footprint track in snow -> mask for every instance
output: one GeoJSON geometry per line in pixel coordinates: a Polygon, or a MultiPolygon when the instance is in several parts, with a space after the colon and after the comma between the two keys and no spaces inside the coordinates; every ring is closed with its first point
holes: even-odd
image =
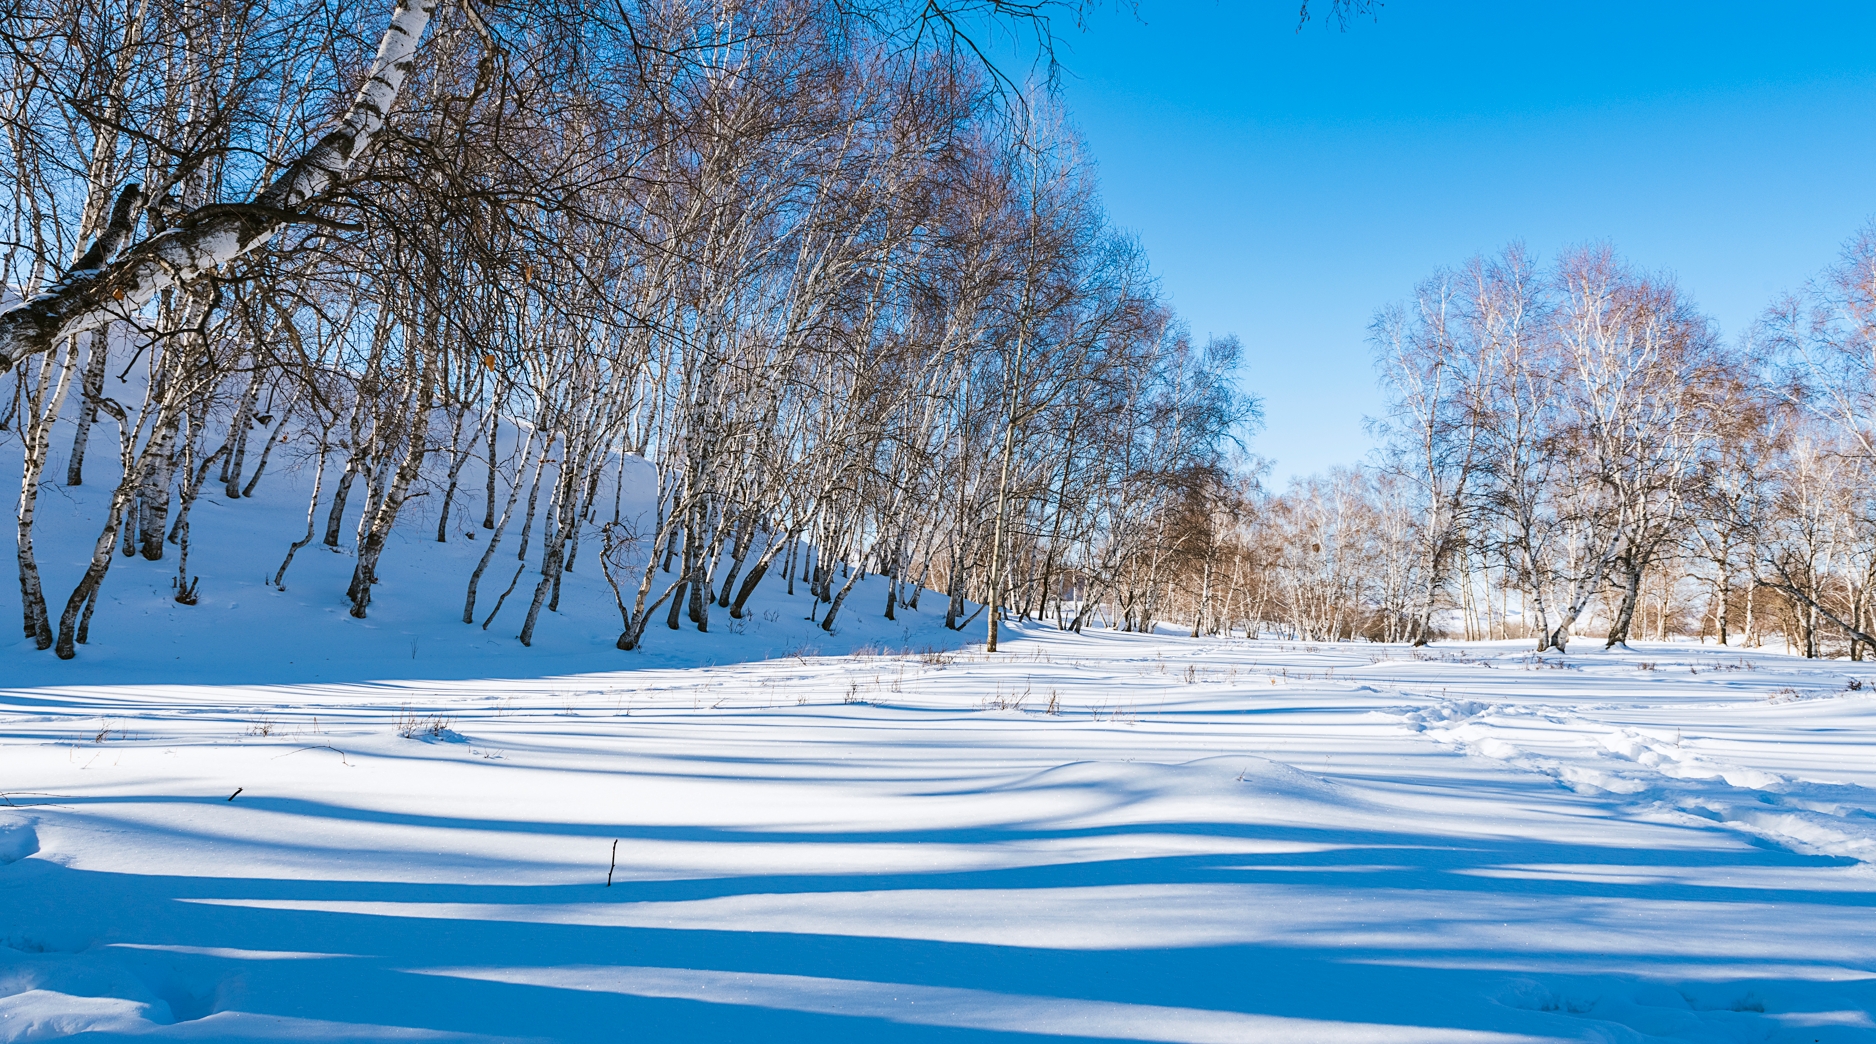
{"type": "Polygon", "coordinates": [[[1804,854],[1847,858],[1876,869],[1876,790],[1858,785],[1800,779],[1758,768],[1716,760],[1690,747],[1678,734],[1673,741],[1630,726],[1610,725],[1565,708],[1437,698],[1429,705],[1399,708],[1396,713],[1404,726],[1430,740],[1519,769],[1551,777],[1561,785],[1587,796],[1605,795],[1625,815],[1677,815],[1732,829],[1804,854]],[[1542,753],[1516,741],[1535,730],[1555,733],[1542,753]]]}

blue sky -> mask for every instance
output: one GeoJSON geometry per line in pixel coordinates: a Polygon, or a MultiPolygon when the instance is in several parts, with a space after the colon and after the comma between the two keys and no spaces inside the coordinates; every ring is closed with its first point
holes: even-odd
{"type": "Polygon", "coordinates": [[[1274,461],[1277,481],[1362,457],[1370,445],[1360,421],[1382,409],[1364,336],[1373,312],[1437,268],[1520,239],[1545,258],[1567,245],[1605,240],[1642,267],[1672,272],[1733,338],[1773,300],[1831,261],[1845,238],[1876,213],[1876,4],[1524,4],[1397,0],[1340,33],[1315,22],[1296,33],[1296,0],[1140,0],[1137,12],[1109,5],[1090,14],[1085,32],[1062,24],[1063,98],[1090,146],[1113,222],[1141,237],[1172,301],[1198,334],[1236,332],[1248,348],[1244,385],[1264,399],[1267,425],[1252,447],[1274,461]]]}

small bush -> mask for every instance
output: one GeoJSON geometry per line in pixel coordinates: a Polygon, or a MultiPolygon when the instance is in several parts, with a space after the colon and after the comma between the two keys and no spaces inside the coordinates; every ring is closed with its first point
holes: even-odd
{"type": "Polygon", "coordinates": [[[418,738],[442,739],[449,731],[454,721],[439,714],[423,716],[411,710],[406,704],[400,712],[397,722],[397,733],[400,737],[409,739],[418,738]]]}

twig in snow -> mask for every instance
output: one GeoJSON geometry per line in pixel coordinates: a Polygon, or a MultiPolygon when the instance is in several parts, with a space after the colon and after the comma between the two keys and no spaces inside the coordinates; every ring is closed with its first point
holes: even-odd
{"type": "Polygon", "coordinates": [[[232,794],[226,799],[230,802],[244,790],[244,787],[238,787],[236,791],[232,794]]]}
{"type": "Polygon", "coordinates": [[[342,761],[347,767],[351,767],[344,752],[335,747],[328,745],[312,745],[287,752],[281,755],[275,756],[274,760],[309,750],[316,749],[325,749],[330,750],[336,753],[340,753],[342,761]]]}
{"type": "Polygon", "coordinates": [[[616,869],[616,855],[618,839],[615,839],[612,846],[611,864],[609,868],[606,884],[608,888],[611,886],[614,870],[616,869]]]}
{"type": "Polygon", "coordinates": [[[0,804],[10,808],[50,807],[68,809],[73,807],[52,803],[51,801],[22,804],[17,804],[12,800],[12,796],[18,796],[24,800],[34,797],[55,798],[62,797],[62,795],[36,794],[29,792],[0,792],[0,804]]]}

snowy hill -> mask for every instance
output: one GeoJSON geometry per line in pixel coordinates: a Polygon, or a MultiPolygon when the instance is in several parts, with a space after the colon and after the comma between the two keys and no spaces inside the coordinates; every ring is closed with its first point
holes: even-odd
{"type": "MultiPolygon", "coordinates": [[[[900,607],[896,621],[884,620],[885,582],[868,576],[851,593],[832,635],[807,618],[818,611],[802,582],[791,597],[778,567],[765,579],[742,622],[715,608],[710,632],[700,634],[687,619],[676,632],[655,621],[641,651],[616,650],[621,618],[595,560],[599,541],[589,531],[584,556],[564,578],[558,613],[546,613],[530,649],[514,638],[539,572],[539,526],[515,592],[486,630],[480,625],[517,572],[517,522],[481,581],[475,625],[462,623],[466,585],[489,539],[471,515],[473,485],[456,494],[449,543],[436,542],[436,509],[417,497],[403,515],[379,567],[380,581],[367,619],[352,619],[345,593],[353,571],[352,530],[359,509],[356,495],[337,549],[315,540],[296,555],[279,591],[271,583],[290,545],[304,534],[313,469],[289,448],[276,457],[252,497],[229,501],[212,483],[192,508],[189,573],[201,577],[194,607],[174,601],[177,548],[171,544],[161,561],[118,555],[106,578],[88,642],[68,664],[16,637],[0,648],[11,684],[92,684],[104,682],[283,683],[368,680],[393,675],[445,679],[513,677],[767,659],[799,652],[836,654],[859,648],[955,648],[965,636],[942,627],[943,597],[927,591],[919,612],[900,607]]],[[[94,447],[84,486],[45,483],[35,548],[55,615],[84,569],[104,518],[115,476],[109,456],[94,447]]],[[[656,485],[647,467],[638,467],[623,504],[628,518],[648,511],[645,490],[656,485]]],[[[67,421],[56,428],[50,475],[63,476],[72,427],[67,421]]],[[[0,443],[0,474],[16,476],[7,499],[17,498],[18,445],[0,443]]],[[[10,568],[17,547],[10,529],[0,541],[10,568]]],[[[317,517],[322,532],[332,493],[329,481],[317,517]]]]}

